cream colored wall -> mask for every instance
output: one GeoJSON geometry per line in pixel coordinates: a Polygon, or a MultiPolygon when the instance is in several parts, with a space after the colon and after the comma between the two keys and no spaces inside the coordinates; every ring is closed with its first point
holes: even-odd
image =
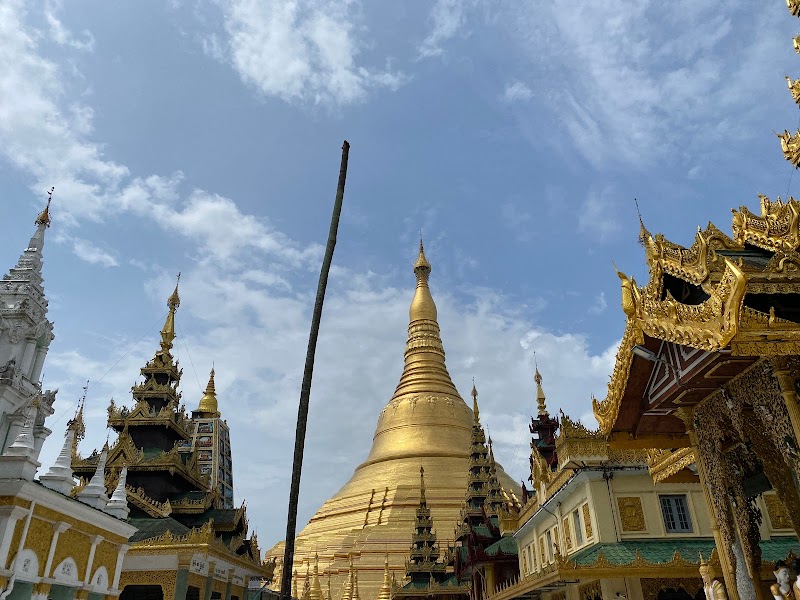
{"type": "MultiPolygon", "coordinates": [[[[543,510],[538,513],[536,524],[528,530],[516,534],[520,552],[520,570],[523,576],[542,570],[540,539],[545,538],[547,530],[554,536],[558,528],[558,538],[553,537],[563,555],[569,556],[597,543],[609,543],[629,539],[659,539],[698,537],[713,537],[702,488],[699,483],[661,484],[655,485],[649,473],[645,470],[635,472],[615,471],[608,483],[602,478],[586,481],[576,485],[568,492],[550,502],[547,507],[553,514],[543,510]],[[658,495],[686,495],[692,529],[691,533],[666,533],[658,495]],[[641,514],[644,519],[645,529],[641,531],[625,531],[619,507],[619,498],[637,498],[641,504],[641,514]],[[574,529],[574,510],[579,510],[583,532],[583,544],[578,544],[574,529]],[[571,548],[566,543],[562,519],[567,516],[570,520],[571,548]],[[592,532],[591,536],[587,535],[583,509],[584,505],[588,506],[592,532]],[[535,555],[534,562],[528,559],[535,555]]],[[[544,567],[553,562],[546,547],[544,567]]]]}

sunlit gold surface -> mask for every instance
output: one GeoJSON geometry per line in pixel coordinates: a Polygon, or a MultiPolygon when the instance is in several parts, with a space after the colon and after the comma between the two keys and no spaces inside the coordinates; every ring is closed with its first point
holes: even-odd
{"type": "MultiPolygon", "coordinates": [[[[302,588],[304,568],[319,553],[320,574],[331,575],[332,600],[340,600],[348,574],[348,555],[352,554],[358,571],[361,596],[366,599],[377,597],[385,578],[384,563],[388,555],[389,572],[399,580],[403,579],[419,496],[419,475],[421,466],[425,468],[427,500],[441,548],[451,542],[466,491],[473,414],[453,385],[445,364],[445,355],[436,318],[436,307],[427,284],[431,268],[420,245],[419,257],[414,266],[417,284],[409,315],[410,320],[403,372],[394,394],[379,416],[371,450],[348,482],[321,507],[297,537],[295,563],[302,588]]],[[[505,489],[516,489],[516,485],[498,465],[498,476],[505,489]]],[[[270,554],[277,554],[280,543],[270,554]]]]}
{"type": "Polygon", "coordinates": [[[215,375],[214,368],[212,368],[207,386],[203,396],[201,399],[197,410],[201,413],[209,413],[213,415],[218,415],[218,403],[215,391],[215,383],[214,379],[215,375]]]}

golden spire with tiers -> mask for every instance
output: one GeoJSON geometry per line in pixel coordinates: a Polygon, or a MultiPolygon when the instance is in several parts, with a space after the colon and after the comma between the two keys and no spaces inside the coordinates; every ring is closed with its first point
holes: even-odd
{"type": "MultiPolygon", "coordinates": [[[[403,370],[394,393],[379,415],[371,449],[365,461],[357,467],[349,481],[319,509],[296,539],[295,565],[311,560],[317,551],[325,572],[331,573],[337,590],[345,589],[343,600],[352,600],[352,585],[348,586],[349,572],[345,556],[356,554],[359,558],[359,586],[364,598],[376,598],[383,583],[384,561],[388,551],[391,571],[403,571],[408,553],[407,540],[414,527],[419,499],[420,465],[425,469],[426,501],[432,517],[447,530],[459,520],[467,482],[474,414],[453,384],[446,366],[436,307],[429,285],[431,267],[421,242],[413,268],[416,284],[409,311],[408,337],[405,349],[403,370]]],[[[498,478],[506,489],[517,490],[519,486],[497,465],[498,478]]],[[[440,542],[445,546],[452,540],[443,537],[440,542]]],[[[272,552],[282,552],[279,545],[272,552]]]]}
{"type": "Polygon", "coordinates": [[[391,579],[389,567],[389,563],[388,554],[387,554],[385,559],[384,568],[384,574],[383,583],[376,600],[391,600],[392,596],[391,586],[391,579]]]}
{"type": "Polygon", "coordinates": [[[196,412],[215,416],[219,416],[218,403],[215,391],[215,370],[212,366],[208,383],[203,396],[201,399],[196,412]]]}
{"type": "Polygon", "coordinates": [[[175,331],[175,314],[176,310],[180,305],[180,299],[178,290],[181,274],[178,272],[175,289],[168,299],[167,304],[169,311],[163,327],[161,331],[161,349],[157,354],[164,355],[168,355],[173,346],[173,342],[176,336],[175,331]]]}
{"type": "Polygon", "coordinates": [[[538,415],[541,417],[545,417],[549,415],[546,405],[546,399],[545,394],[542,387],[542,377],[538,370],[538,366],[537,365],[535,372],[534,380],[537,386],[537,399],[538,415]]]}

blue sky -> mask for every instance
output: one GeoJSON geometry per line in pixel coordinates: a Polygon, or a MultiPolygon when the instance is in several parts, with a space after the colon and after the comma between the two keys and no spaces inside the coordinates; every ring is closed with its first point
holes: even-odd
{"type": "Polygon", "coordinates": [[[391,396],[401,371],[418,231],[423,229],[450,372],[464,396],[475,376],[484,416],[501,462],[517,478],[527,477],[528,420],[534,409],[533,363],[535,350],[551,408],[589,419],[591,394],[603,397],[624,323],[612,262],[645,280],[634,196],[649,227],[686,246],[709,219],[729,233],[731,207],[757,207],[757,193],[787,196],[793,175],[771,130],[793,129],[798,116],[783,75],[798,76],[798,59],[790,45],[796,26],[781,0],[745,0],[723,6],[709,0],[596,2],[481,0],[415,2],[316,0],[211,0],[132,3],[0,1],[0,259],[10,268],[28,240],[48,187],[56,187],[43,273],[56,335],[45,368],[45,386],[60,389],[43,462],[47,465],[60,448],[64,424],[88,378],[89,433],[81,448],[85,454],[106,440],[105,410],[111,397],[126,401],[141,364],[153,353],[176,272],[183,272],[176,352],[184,367],[183,400],[192,409],[215,361],[221,410],[231,426],[237,496],[248,500],[250,521],[266,548],[283,537],[297,399],[315,287],[335,190],[342,139],[352,144],[344,210],[317,356],[300,511],[302,524],[342,485],[367,454],[378,413],[391,396]]]}

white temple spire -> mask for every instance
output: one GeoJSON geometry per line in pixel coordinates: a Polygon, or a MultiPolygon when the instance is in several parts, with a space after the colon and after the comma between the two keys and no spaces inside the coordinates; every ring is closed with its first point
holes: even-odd
{"type": "Polygon", "coordinates": [[[50,468],[45,475],[40,476],[40,481],[45,487],[66,495],[70,494],[75,485],[75,481],[72,475],[71,461],[73,444],[75,436],[75,430],[68,428],[65,435],[64,444],[54,464],[50,468]]]}
{"type": "Polygon", "coordinates": [[[95,473],[86,487],[77,494],[77,498],[82,502],[100,510],[104,509],[109,501],[106,491],[105,484],[105,468],[108,448],[104,447],[99,457],[97,467],[95,473]]]}
{"type": "Polygon", "coordinates": [[[119,480],[117,485],[110,499],[105,508],[105,512],[120,519],[127,519],[130,511],[128,506],[126,492],[127,466],[124,466],[120,473],[119,480]]]}

